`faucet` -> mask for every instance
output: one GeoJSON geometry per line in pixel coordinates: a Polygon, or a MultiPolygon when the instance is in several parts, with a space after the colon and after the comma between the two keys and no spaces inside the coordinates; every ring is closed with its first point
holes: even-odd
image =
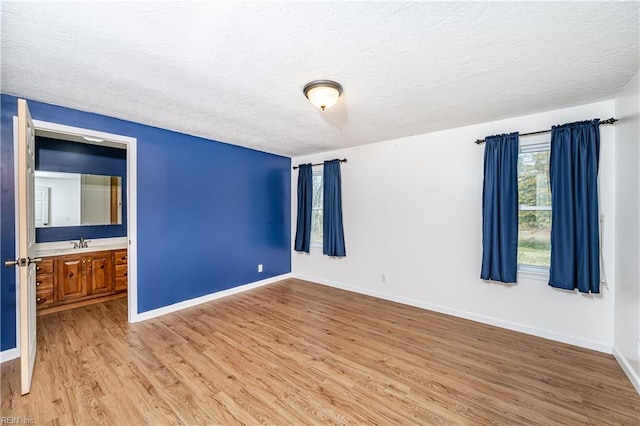
{"type": "Polygon", "coordinates": [[[86,243],[90,242],[90,240],[86,240],[82,237],[81,236],[78,242],[73,242],[73,247],[74,249],[81,248],[88,248],[88,244],[86,243]]]}

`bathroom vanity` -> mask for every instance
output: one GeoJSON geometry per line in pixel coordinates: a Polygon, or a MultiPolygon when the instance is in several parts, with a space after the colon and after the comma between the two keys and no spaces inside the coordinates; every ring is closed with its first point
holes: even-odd
{"type": "Polygon", "coordinates": [[[37,251],[38,255],[42,260],[36,267],[36,299],[38,315],[44,314],[100,302],[126,296],[128,279],[128,260],[126,243],[119,242],[93,246],[69,248],[52,248],[42,243],[37,251]]]}

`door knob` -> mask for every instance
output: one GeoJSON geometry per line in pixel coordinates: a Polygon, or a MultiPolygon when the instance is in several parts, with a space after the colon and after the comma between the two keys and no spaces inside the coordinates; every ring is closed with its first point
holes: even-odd
{"type": "Polygon", "coordinates": [[[36,264],[42,262],[42,258],[20,258],[18,259],[5,261],[5,267],[20,266],[25,266],[29,265],[33,263],[36,264]]]}
{"type": "Polygon", "coordinates": [[[20,259],[5,261],[5,267],[20,266],[18,267],[27,266],[28,262],[29,261],[25,258],[18,258],[20,259]]]}

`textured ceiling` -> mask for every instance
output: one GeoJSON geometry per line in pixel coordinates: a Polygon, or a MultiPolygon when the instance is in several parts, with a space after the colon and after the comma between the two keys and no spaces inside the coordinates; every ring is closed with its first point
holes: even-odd
{"type": "Polygon", "coordinates": [[[333,3],[281,2],[2,2],[1,87],[2,92],[289,156],[293,156],[379,141],[607,99],[614,97],[639,67],[639,3],[561,2],[522,3],[468,2],[339,2],[333,3]],[[339,81],[346,90],[337,105],[323,113],[312,106],[301,92],[307,81],[325,78],[339,81]]]}

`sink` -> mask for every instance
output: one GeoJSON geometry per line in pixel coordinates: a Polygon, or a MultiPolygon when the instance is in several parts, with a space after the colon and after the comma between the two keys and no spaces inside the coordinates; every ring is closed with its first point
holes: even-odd
{"type": "Polygon", "coordinates": [[[128,242],[127,237],[119,237],[117,238],[95,239],[87,242],[88,247],[78,248],[73,248],[73,243],[78,241],[68,241],[45,243],[36,243],[36,256],[41,257],[61,255],[92,252],[97,251],[127,248],[128,242]]]}

